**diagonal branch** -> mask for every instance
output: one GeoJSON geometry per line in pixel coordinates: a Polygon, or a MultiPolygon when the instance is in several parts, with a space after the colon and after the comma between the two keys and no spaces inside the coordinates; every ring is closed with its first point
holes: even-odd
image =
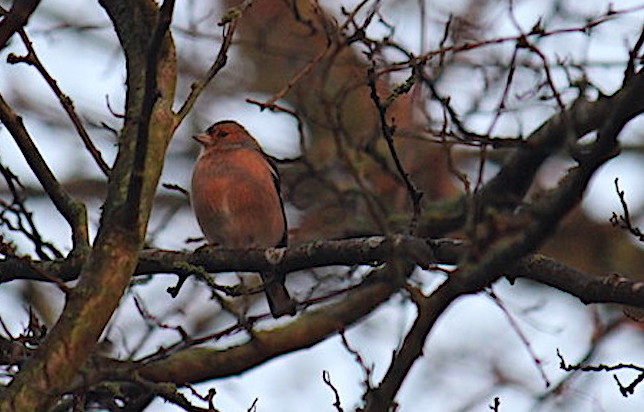
{"type": "Polygon", "coordinates": [[[378,387],[365,393],[365,412],[388,411],[403,382],[417,359],[421,356],[429,333],[440,315],[456,298],[464,294],[473,293],[496,281],[516,262],[537,248],[556,227],[561,218],[579,202],[592,176],[598,168],[617,154],[617,137],[627,122],[635,116],[644,104],[644,74],[639,73],[617,97],[600,124],[596,141],[577,157],[579,166],[571,170],[560,182],[558,186],[548,192],[531,206],[504,218],[508,220],[510,227],[516,227],[492,240],[486,250],[470,254],[460,266],[458,271],[451,276],[429,296],[418,301],[418,316],[407,334],[399,351],[395,354],[385,375],[378,387]]]}
{"type": "Polygon", "coordinates": [[[228,51],[231,45],[238,22],[245,10],[252,5],[253,0],[245,0],[241,5],[236,8],[229,10],[228,15],[223,18],[219,25],[224,27],[223,41],[216,58],[203,79],[192,84],[190,93],[181,107],[176,114],[177,121],[175,126],[178,127],[192,109],[197,100],[202,93],[212,80],[227,63],[228,51]]]}
{"type": "MultiPolygon", "coordinates": [[[[515,206],[522,200],[534,177],[546,158],[555,153],[568,144],[572,145],[580,138],[605,124],[613,124],[613,122],[605,122],[606,118],[614,112],[614,107],[627,96],[641,92],[637,81],[631,81],[613,95],[609,97],[601,97],[596,101],[588,101],[582,95],[574,102],[570,108],[555,115],[546,121],[526,139],[526,143],[517,148],[507,159],[501,169],[484,187],[477,195],[481,205],[515,206]]],[[[622,106],[625,111],[619,115],[625,122],[644,111],[644,101],[633,101],[633,105],[622,106]]],[[[642,79],[641,73],[634,77],[642,79]]]]}
{"type": "Polygon", "coordinates": [[[0,25],[0,49],[4,48],[7,42],[12,35],[23,28],[27,24],[28,20],[39,4],[41,0],[14,0],[11,8],[8,12],[4,12],[4,18],[0,25]]]}
{"type": "Polygon", "coordinates": [[[58,181],[33,142],[23,123],[22,118],[16,114],[0,94],[0,120],[15,140],[27,162],[59,212],[66,220],[70,226],[72,232],[73,252],[83,254],[89,246],[87,214],[85,205],[71,197],[58,181]]]}
{"type": "Polygon", "coordinates": [[[23,62],[28,64],[34,66],[44,79],[57,97],[60,103],[70,119],[86,148],[105,176],[109,176],[109,167],[103,159],[101,154],[92,141],[88,133],[75,110],[74,105],[70,97],[64,94],[58,85],[56,80],[52,77],[46,69],[36,53],[33,45],[23,29],[18,32],[27,50],[27,56],[17,56],[11,53],[7,59],[8,63],[13,64],[23,62]]]}

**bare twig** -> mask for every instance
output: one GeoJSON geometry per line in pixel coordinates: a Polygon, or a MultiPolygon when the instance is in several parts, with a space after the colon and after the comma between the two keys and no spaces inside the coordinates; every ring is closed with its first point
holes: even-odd
{"type": "Polygon", "coordinates": [[[11,53],[6,60],[10,63],[14,64],[22,62],[34,66],[45,80],[57,97],[61,105],[67,114],[88,151],[98,166],[105,176],[109,176],[109,167],[102,157],[100,152],[93,143],[87,131],[75,110],[74,105],[70,97],[63,93],[57,82],[49,73],[46,69],[36,53],[32,43],[22,28],[19,33],[24,45],[27,49],[27,55],[23,56],[17,56],[11,53]]]}
{"type": "Polygon", "coordinates": [[[509,42],[520,42],[524,37],[529,38],[535,37],[542,38],[571,33],[587,33],[595,27],[612,20],[621,15],[634,13],[643,10],[644,6],[640,5],[634,7],[617,10],[612,10],[602,15],[588,21],[583,25],[579,27],[565,28],[546,31],[538,29],[525,34],[502,37],[470,43],[458,44],[427,52],[417,57],[414,61],[426,61],[435,56],[439,56],[450,53],[454,53],[472,50],[489,46],[501,44],[509,42]]]}
{"type": "Polygon", "coordinates": [[[306,64],[303,68],[299,70],[295,76],[288,81],[288,83],[269,100],[262,105],[266,106],[270,106],[274,104],[281,99],[303,78],[322,60],[329,50],[331,46],[331,42],[327,42],[327,46],[323,49],[306,64]]]}
{"type": "MultiPolygon", "coordinates": [[[[395,95],[393,94],[388,98],[386,103],[382,103],[377,91],[375,71],[375,66],[372,66],[367,73],[369,87],[371,92],[370,96],[379,114],[380,125],[382,134],[387,144],[389,151],[398,171],[404,182],[412,204],[412,214],[409,225],[409,233],[414,235],[421,213],[421,207],[420,203],[423,193],[416,188],[409,175],[405,170],[400,160],[395,147],[393,138],[395,131],[395,126],[389,126],[386,114],[392,101],[400,94],[405,93],[410,90],[411,86],[403,88],[395,95]]],[[[410,82],[416,75],[414,70],[410,82]]]]}
{"type": "Polygon", "coordinates": [[[504,303],[496,294],[491,287],[488,293],[490,296],[501,310],[510,324],[510,325],[524,345],[535,365],[544,383],[546,388],[550,388],[551,384],[544,370],[542,360],[537,355],[532,345],[524,333],[519,326],[514,317],[508,310],[504,303]]]}
{"type": "MultiPolygon", "coordinates": [[[[204,408],[193,405],[185,396],[177,391],[177,388],[169,385],[151,382],[140,378],[136,381],[152,392],[166,401],[179,407],[186,412],[218,412],[218,409],[215,409],[211,404],[208,408],[204,408]]],[[[197,392],[193,390],[193,395],[197,392]]]]}
{"type": "Polygon", "coordinates": [[[40,259],[45,260],[51,259],[44,250],[48,250],[57,258],[62,258],[63,254],[52,244],[44,240],[35,224],[32,213],[26,208],[24,195],[20,191],[24,188],[16,175],[11,172],[8,168],[0,163],[0,173],[4,178],[7,186],[12,195],[12,200],[11,204],[7,204],[0,198],[0,206],[2,206],[2,210],[0,210],[0,223],[6,225],[10,230],[20,232],[25,236],[33,243],[36,253],[40,259]],[[6,212],[13,214],[16,220],[15,225],[5,216],[6,212]]]}
{"type": "Polygon", "coordinates": [[[564,359],[559,350],[557,348],[557,355],[560,360],[560,368],[566,371],[578,371],[596,372],[621,370],[625,369],[639,372],[636,378],[627,386],[623,386],[616,375],[613,376],[621,392],[622,396],[626,397],[634,393],[636,387],[644,381],[644,367],[632,364],[627,364],[621,363],[614,365],[608,365],[604,364],[594,365],[567,364],[564,359]]]}
{"type": "Polygon", "coordinates": [[[228,56],[227,54],[232,42],[238,22],[246,8],[250,7],[252,1],[246,0],[239,8],[230,10],[227,16],[218,24],[223,27],[223,41],[220,47],[217,57],[207,72],[203,80],[198,81],[192,84],[190,93],[181,107],[176,113],[176,127],[178,127],[190,111],[201,94],[212,80],[226,64],[228,56]]]}
{"type": "Polygon", "coordinates": [[[301,152],[301,160],[306,163],[307,166],[312,168],[313,166],[307,159],[307,151],[308,151],[305,139],[304,128],[304,123],[299,114],[295,111],[279,105],[275,103],[269,104],[260,102],[254,99],[247,98],[245,102],[259,106],[262,111],[266,109],[270,110],[271,112],[284,113],[288,114],[296,120],[299,139],[299,143],[301,152]]]}
{"type": "Polygon", "coordinates": [[[202,400],[208,402],[209,407],[209,411],[215,412],[217,411],[214,406],[214,398],[216,394],[217,393],[215,388],[209,388],[208,391],[207,395],[202,395],[191,385],[186,385],[193,395],[202,400]]]}
{"type": "Polygon", "coordinates": [[[623,85],[633,77],[637,72],[636,68],[641,61],[641,57],[639,55],[641,50],[644,45],[644,25],[638,39],[633,47],[629,52],[629,57],[626,68],[624,74],[624,80],[623,85]]]}
{"type": "Polygon", "coordinates": [[[163,183],[162,186],[166,189],[177,192],[184,196],[185,198],[189,198],[190,193],[185,189],[177,184],[163,183]]]}
{"type": "MultiPolygon", "coordinates": [[[[617,332],[627,319],[620,317],[616,317],[608,321],[605,325],[599,320],[599,316],[595,313],[594,329],[591,341],[586,351],[580,358],[578,364],[586,363],[590,362],[601,349],[600,343],[604,342],[610,338],[613,332],[617,332]]],[[[536,402],[540,403],[551,397],[559,397],[569,383],[580,371],[578,370],[567,374],[562,377],[546,391],[536,397],[536,402]]]]}
{"type": "MultiPolygon", "coordinates": [[[[509,0],[509,11],[511,19],[515,27],[520,34],[517,41],[517,48],[525,48],[536,54],[540,58],[543,63],[543,69],[546,76],[546,81],[549,86],[561,112],[565,112],[565,106],[555,85],[551,73],[547,57],[543,53],[542,51],[530,42],[529,37],[530,34],[535,34],[542,35],[546,32],[539,26],[533,27],[530,33],[524,33],[514,14],[514,4],[513,0],[509,0]]],[[[586,30],[590,30],[589,26],[586,30]]],[[[542,36],[538,36],[539,39],[542,36]]]]}
{"type": "Polygon", "coordinates": [[[161,321],[155,316],[148,311],[143,302],[136,294],[133,298],[136,307],[139,313],[144,320],[152,323],[161,329],[171,330],[177,332],[180,336],[183,341],[189,341],[189,336],[185,330],[181,325],[170,325],[161,321]]]}
{"type": "Polygon", "coordinates": [[[610,221],[613,225],[619,227],[628,231],[634,236],[642,243],[644,240],[644,233],[637,227],[633,225],[628,205],[625,199],[625,191],[620,190],[618,181],[620,180],[616,177],[614,181],[616,191],[622,206],[623,214],[618,215],[613,211],[610,221]]]}
{"type": "Polygon", "coordinates": [[[344,411],[341,406],[341,402],[338,390],[335,387],[331,381],[330,375],[328,371],[324,370],[322,373],[322,377],[325,384],[333,391],[335,400],[334,401],[333,405],[336,409],[338,412],[342,412],[344,411]]]}
{"type": "Polygon", "coordinates": [[[344,330],[340,330],[339,332],[344,348],[353,356],[355,361],[358,365],[362,371],[364,375],[364,379],[363,383],[366,390],[370,390],[373,388],[372,383],[372,377],[374,366],[368,366],[365,361],[363,357],[357,350],[352,348],[349,343],[344,332],[344,330]]]}

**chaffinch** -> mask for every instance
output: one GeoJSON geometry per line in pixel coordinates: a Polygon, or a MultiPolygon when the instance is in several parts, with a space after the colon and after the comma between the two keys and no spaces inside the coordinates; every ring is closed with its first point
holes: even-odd
{"type": "MultiPolygon", "coordinates": [[[[262,247],[287,246],[287,227],[282,200],[280,195],[278,171],[269,157],[264,153],[256,140],[239,124],[233,121],[220,121],[209,127],[204,134],[193,137],[203,146],[194,168],[192,178],[191,203],[199,224],[209,243],[236,249],[245,249],[253,247],[262,247]]],[[[284,285],[284,275],[271,272],[261,273],[269,306],[272,314],[275,318],[288,314],[293,315],[295,311],[295,305],[284,285]]]]}

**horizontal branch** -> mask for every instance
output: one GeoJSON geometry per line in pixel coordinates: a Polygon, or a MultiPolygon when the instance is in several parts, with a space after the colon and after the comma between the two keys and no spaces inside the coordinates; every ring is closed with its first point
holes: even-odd
{"type": "MultiPolygon", "coordinates": [[[[433,264],[456,265],[467,250],[468,244],[455,239],[428,239],[398,235],[391,237],[378,236],[340,240],[319,241],[288,248],[240,250],[205,247],[192,252],[180,252],[157,250],[145,250],[141,252],[135,276],[164,273],[188,276],[192,275],[191,267],[198,266],[211,273],[236,271],[243,272],[253,272],[272,267],[286,273],[319,267],[334,266],[379,265],[395,256],[402,256],[425,268],[433,264]]],[[[644,284],[615,274],[602,277],[582,272],[539,254],[526,257],[505,274],[509,279],[526,278],[553,287],[577,297],[584,303],[617,303],[644,308],[644,284]]],[[[49,282],[58,281],[71,281],[77,279],[83,260],[72,257],[66,260],[46,261],[32,261],[22,258],[7,258],[0,261],[0,284],[19,279],[49,282]]]]}
{"type": "Polygon", "coordinates": [[[523,277],[550,286],[577,297],[585,304],[598,303],[616,303],[644,308],[644,282],[632,280],[614,273],[603,276],[598,276],[587,274],[548,257],[541,255],[533,255],[523,259],[519,265],[512,269],[511,273],[505,276],[511,279],[523,277]]]}
{"type": "MultiPolygon", "coordinates": [[[[280,355],[308,348],[356,322],[390,297],[399,287],[398,279],[411,273],[411,265],[391,263],[378,270],[361,285],[333,303],[303,313],[292,322],[284,326],[264,331],[255,331],[251,340],[226,349],[207,347],[192,347],[190,342],[185,342],[184,349],[160,353],[141,362],[124,362],[107,359],[97,363],[93,377],[86,376],[91,382],[103,379],[131,379],[133,371],[152,382],[169,382],[181,385],[237,375],[280,355]]],[[[632,303],[642,307],[644,300],[644,284],[615,277],[600,278],[580,272],[548,258],[536,255],[522,260],[512,271],[510,278],[526,277],[560,289],[577,296],[586,303],[607,301],[599,291],[607,287],[608,295],[627,304],[632,303]]],[[[444,283],[432,297],[432,307],[424,305],[424,316],[436,317],[458,296],[476,291],[464,291],[454,280],[444,283]]],[[[464,244],[457,245],[453,243],[444,249],[447,255],[465,251],[464,244]]]]}
{"type": "MultiPolygon", "coordinates": [[[[236,271],[243,272],[253,272],[271,268],[285,273],[318,267],[341,265],[378,265],[395,256],[404,256],[413,261],[419,266],[426,268],[436,261],[448,264],[455,264],[459,256],[462,242],[451,239],[431,240],[409,236],[396,235],[391,237],[378,236],[340,240],[319,241],[288,248],[250,249],[244,251],[214,247],[204,247],[192,252],[180,252],[160,250],[145,250],[141,252],[134,276],[161,273],[187,275],[192,274],[191,266],[199,266],[211,273],[236,271]]],[[[77,279],[83,261],[74,258],[52,261],[32,261],[22,258],[10,258],[0,261],[0,284],[19,279],[50,282],[53,278],[65,282],[77,279]]]]}
{"type": "MultiPolygon", "coordinates": [[[[253,332],[253,338],[242,344],[224,349],[191,346],[199,340],[187,341],[178,349],[161,352],[140,362],[125,362],[108,359],[100,360],[83,382],[99,382],[106,379],[133,379],[133,371],[153,382],[191,383],[236,375],[280,355],[310,347],[356,322],[386,300],[400,288],[401,281],[412,272],[415,263],[425,266],[431,263],[457,264],[469,247],[465,242],[449,239],[431,240],[406,236],[372,237],[310,243],[287,249],[252,250],[244,252],[214,248],[203,248],[191,253],[150,250],[143,252],[137,270],[138,275],[165,272],[171,273],[186,263],[205,266],[209,271],[226,271],[230,270],[253,271],[272,264],[290,270],[333,265],[378,264],[389,262],[369,276],[362,284],[335,299],[332,305],[325,305],[305,311],[287,325],[270,330],[253,332]]],[[[526,278],[551,286],[578,297],[584,303],[614,302],[644,308],[644,283],[632,281],[616,275],[598,277],[581,272],[541,255],[534,255],[521,260],[504,275],[509,279],[526,278]]],[[[451,278],[440,287],[440,292],[433,294],[431,308],[423,304],[425,316],[436,317],[459,295],[478,292],[481,287],[465,290],[456,277],[451,278]]],[[[60,270],[66,262],[72,267],[80,263],[59,261],[50,263],[50,268],[58,264],[60,270]]],[[[5,270],[9,262],[0,262],[0,269],[5,270]]],[[[17,261],[13,261],[14,268],[19,270],[17,261]]]]}

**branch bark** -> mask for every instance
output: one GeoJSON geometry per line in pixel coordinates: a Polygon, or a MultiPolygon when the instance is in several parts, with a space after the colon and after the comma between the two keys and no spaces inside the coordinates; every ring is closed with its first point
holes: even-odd
{"type": "Polygon", "coordinates": [[[27,24],[28,20],[40,3],[40,0],[14,0],[11,8],[9,12],[5,14],[3,21],[0,24],[0,49],[4,48],[7,42],[12,35],[23,28],[27,24]]]}
{"type": "Polygon", "coordinates": [[[158,10],[153,1],[143,0],[128,2],[106,0],[101,3],[112,19],[125,52],[127,71],[126,119],[120,138],[118,155],[111,178],[100,227],[93,249],[81,268],[78,285],[68,294],[63,313],[35,355],[26,361],[12,382],[0,395],[0,411],[46,411],[65,393],[83,365],[94,349],[98,339],[117,306],[135,268],[143,242],[152,201],[163,163],[164,154],[173,129],[174,117],[171,110],[174,94],[176,75],[174,48],[169,33],[166,33],[156,69],[152,74],[145,72],[149,35],[156,25],[158,10]],[[141,181],[140,196],[134,206],[127,203],[127,189],[131,180],[138,133],[141,124],[151,124],[145,149],[145,172],[141,181]],[[148,117],[144,117],[144,87],[147,75],[157,76],[159,98],[148,117]],[[136,225],[132,226],[127,216],[133,212],[136,216],[136,225]]]}
{"type": "MultiPolygon", "coordinates": [[[[419,266],[427,268],[434,264],[456,265],[470,252],[468,242],[452,239],[425,239],[398,235],[390,237],[379,236],[332,241],[314,242],[284,249],[277,249],[270,253],[263,249],[241,251],[218,248],[206,248],[191,252],[180,252],[157,250],[143,250],[133,275],[144,276],[155,274],[176,274],[182,277],[194,275],[194,267],[198,267],[210,273],[227,272],[256,272],[273,267],[285,273],[325,266],[344,266],[380,264],[389,260],[396,255],[405,257],[419,266]],[[268,256],[280,255],[278,260],[268,256]]],[[[584,303],[616,303],[644,308],[644,289],[639,282],[617,274],[598,276],[580,271],[543,255],[528,255],[504,273],[508,279],[525,278],[553,287],[577,297],[584,303]]],[[[31,262],[25,259],[8,258],[0,262],[0,283],[21,279],[50,282],[54,280],[68,282],[77,279],[82,266],[82,259],[69,258],[64,260],[31,262]]]]}

